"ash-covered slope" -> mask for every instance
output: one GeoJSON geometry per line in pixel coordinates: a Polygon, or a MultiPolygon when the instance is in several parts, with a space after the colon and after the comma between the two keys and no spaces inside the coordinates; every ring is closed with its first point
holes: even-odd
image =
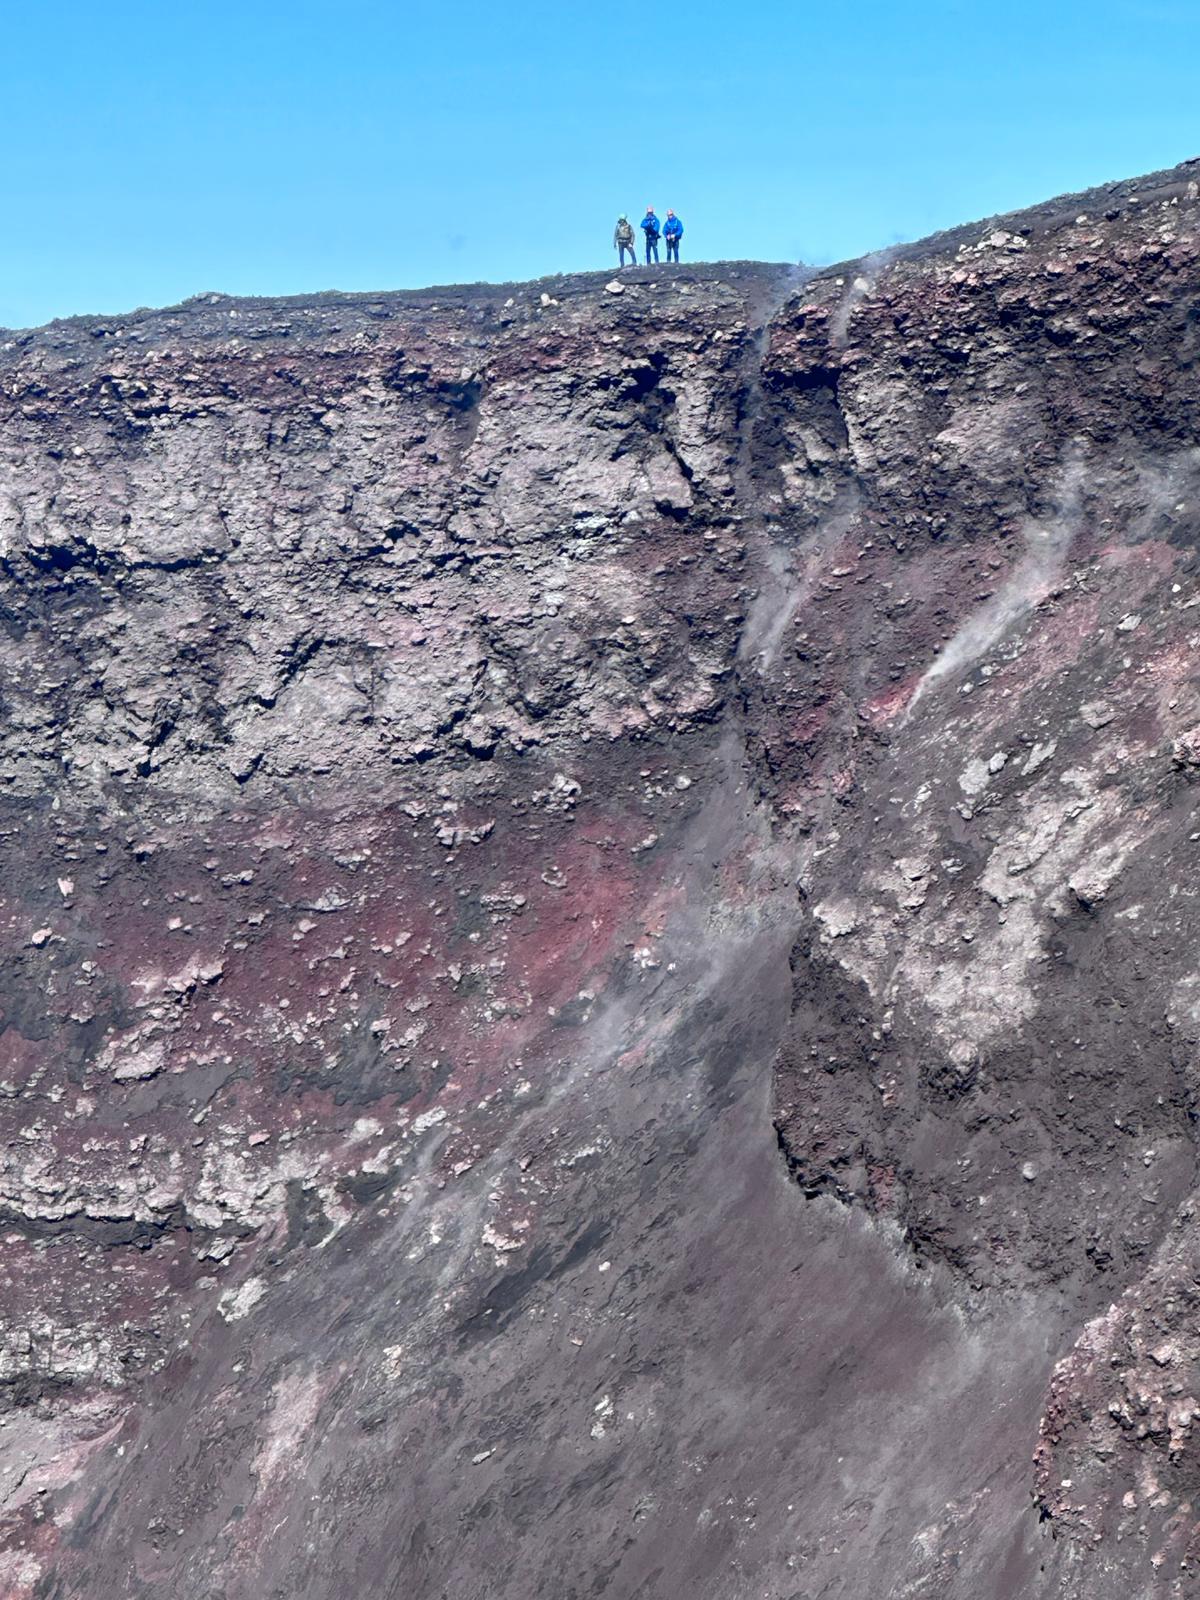
{"type": "Polygon", "coordinates": [[[17,1597],[506,1597],[1167,1597],[1194,1593],[1200,1484],[1197,1155],[1200,536],[1200,193],[1190,165],[817,275],[747,264],[416,294],[269,302],[206,297],[177,309],[11,335],[0,350],[0,817],[4,846],[0,1135],[0,1593],[17,1597]]]}

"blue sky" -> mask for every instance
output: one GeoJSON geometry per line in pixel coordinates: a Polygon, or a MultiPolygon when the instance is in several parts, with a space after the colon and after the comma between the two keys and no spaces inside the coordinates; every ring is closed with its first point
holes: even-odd
{"type": "Polygon", "coordinates": [[[6,130],[0,165],[0,325],[27,326],[55,316],[169,303],[201,291],[270,294],[522,278],[609,265],[615,213],[672,205],[685,221],[684,257],[832,261],[964,221],[1200,154],[1195,0],[1003,0],[840,0],[600,0],[589,6],[538,0],[413,0],[409,3],[190,0],[48,0],[8,12],[0,78],[6,130]]]}

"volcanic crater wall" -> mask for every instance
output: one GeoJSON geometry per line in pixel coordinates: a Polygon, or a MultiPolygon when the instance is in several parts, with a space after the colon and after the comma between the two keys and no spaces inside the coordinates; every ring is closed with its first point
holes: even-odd
{"type": "Polygon", "coordinates": [[[0,920],[0,1593],[30,1596],[622,1596],[1185,1596],[1196,1575],[1200,1334],[1196,1324],[1197,904],[1200,194],[1190,165],[820,273],[742,263],[410,294],[254,302],[207,295],[178,308],[9,335],[0,347],[0,816],[6,866],[0,920]]]}

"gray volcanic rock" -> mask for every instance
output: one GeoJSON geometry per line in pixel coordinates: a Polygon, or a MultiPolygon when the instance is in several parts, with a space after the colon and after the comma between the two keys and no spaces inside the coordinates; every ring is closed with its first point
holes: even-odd
{"type": "Polygon", "coordinates": [[[1191,1595],[1200,1558],[1197,1102],[1200,782],[1200,196],[1193,164],[823,272],[737,263],[508,285],[272,302],[205,296],[173,310],[68,322],[0,339],[0,816],[5,862],[0,958],[0,1592],[15,1599],[670,1596],[957,1600],[1191,1595]]]}

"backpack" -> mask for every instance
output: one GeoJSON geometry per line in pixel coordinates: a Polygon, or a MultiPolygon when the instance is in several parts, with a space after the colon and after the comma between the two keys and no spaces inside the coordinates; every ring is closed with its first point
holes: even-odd
{"type": "Polygon", "coordinates": [[[625,245],[632,245],[634,238],[633,228],[627,219],[618,223],[617,234],[618,243],[625,245]]]}

